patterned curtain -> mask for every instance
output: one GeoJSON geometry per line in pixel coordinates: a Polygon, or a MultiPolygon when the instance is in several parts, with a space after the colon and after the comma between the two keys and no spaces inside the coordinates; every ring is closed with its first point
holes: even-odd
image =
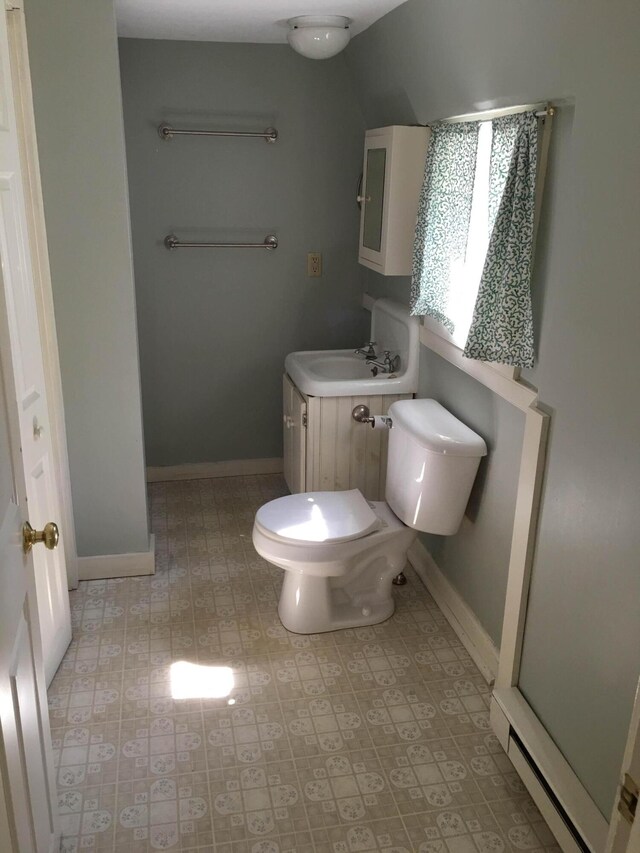
{"type": "Polygon", "coordinates": [[[452,269],[455,263],[464,259],[471,212],[476,162],[479,122],[467,122],[456,124],[441,123],[433,125],[419,204],[414,248],[411,296],[411,315],[428,315],[438,320],[450,331],[454,332],[454,325],[447,313],[447,308],[452,269]]]}
{"type": "Polygon", "coordinates": [[[532,367],[534,359],[532,314],[530,290],[534,224],[538,126],[535,112],[530,112],[494,119],[490,168],[489,213],[490,240],[471,326],[463,355],[470,358],[522,367],[532,367]]]}

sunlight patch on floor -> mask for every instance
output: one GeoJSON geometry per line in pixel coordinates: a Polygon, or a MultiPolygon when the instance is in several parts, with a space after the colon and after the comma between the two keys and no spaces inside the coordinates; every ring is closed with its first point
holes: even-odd
{"type": "Polygon", "coordinates": [[[234,686],[234,678],[233,671],[230,667],[201,665],[185,661],[176,661],[170,667],[170,683],[172,699],[223,698],[229,696],[234,686]]]}

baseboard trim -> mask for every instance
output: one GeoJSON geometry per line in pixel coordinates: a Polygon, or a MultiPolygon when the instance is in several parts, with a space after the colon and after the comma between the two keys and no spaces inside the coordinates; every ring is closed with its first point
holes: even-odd
{"type": "Polygon", "coordinates": [[[451,626],[490,685],[494,683],[498,669],[499,651],[469,606],[462,598],[459,593],[446,578],[421,540],[416,540],[409,550],[407,558],[451,626]]]}
{"type": "Polygon", "coordinates": [[[151,533],[148,551],[142,552],[84,557],[78,557],[78,573],[80,581],[137,576],[142,575],[153,575],[155,571],[155,536],[151,533]]]}
{"type": "Polygon", "coordinates": [[[493,691],[490,714],[492,728],[544,817],[564,853],[585,853],[605,850],[609,825],[533,710],[517,687],[497,688],[493,691]]]}
{"type": "Polygon", "coordinates": [[[281,473],[283,469],[283,458],[262,458],[258,459],[234,460],[206,463],[191,463],[173,466],[167,466],[147,467],[146,472],[147,482],[159,482],[239,476],[249,476],[265,474],[281,473]]]}

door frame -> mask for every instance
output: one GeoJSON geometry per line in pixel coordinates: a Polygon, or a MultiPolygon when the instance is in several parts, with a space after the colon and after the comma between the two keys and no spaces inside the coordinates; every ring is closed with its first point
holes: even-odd
{"type": "Polygon", "coordinates": [[[34,111],[23,0],[5,0],[6,17],[10,54],[11,75],[23,179],[23,187],[35,296],[42,349],[45,385],[47,395],[52,455],[60,501],[60,525],[64,531],[67,585],[70,590],[78,587],[78,560],[70,480],[63,394],[44,208],[38,153],[35,116],[34,111]]]}
{"type": "Polygon", "coordinates": [[[622,764],[613,815],[610,824],[606,847],[606,853],[637,853],[640,849],[640,810],[637,810],[634,822],[631,826],[618,810],[617,805],[620,801],[624,774],[628,773],[636,783],[640,783],[640,680],[639,680],[632,714],[630,727],[622,764]]]}

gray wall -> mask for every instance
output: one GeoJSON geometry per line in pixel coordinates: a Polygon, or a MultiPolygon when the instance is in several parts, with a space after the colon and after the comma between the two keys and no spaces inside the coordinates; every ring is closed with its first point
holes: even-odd
{"type": "Polygon", "coordinates": [[[26,0],[26,16],[33,91],[64,398],[71,481],[78,551],[81,556],[147,551],[149,547],[134,292],[116,30],[111,0],[87,3],[83,0],[26,0]]]}
{"type": "Polygon", "coordinates": [[[148,464],[157,465],[282,456],[281,379],[285,354],[298,349],[335,348],[357,345],[366,335],[368,318],[361,307],[360,269],[357,260],[358,210],[353,199],[361,166],[364,126],[342,55],[324,63],[305,60],[285,45],[229,44],[122,39],[120,47],[138,305],[145,433],[148,464]],[[162,119],[181,127],[256,130],[275,125],[280,135],[276,144],[244,139],[179,138],[165,143],[155,132],[162,119]],[[262,240],[267,233],[276,233],[281,244],[274,253],[257,250],[180,250],[169,254],[161,242],[167,232],[198,240],[262,240]],[[306,252],[323,252],[323,277],[306,277],[306,252]]]}
{"type": "MultiPolygon", "coordinates": [[[[640,576],[638,571],[640,499],[640,409],[637,396],[637,365],[640,360],[638,269],[640,265],[640,165],[637,155],[640,121],[638,103],[640,7],[630,0],[601,1],[547,0],[536,3],[490,0],[475,4],[460,0],[410,0],[354,40],[346,51],[368,127],[392,123],[420,123],[485,108],[550,99],[561,106],[554,132],[542,228],[533,285],[539,361],[529,376],[553,414],[542,514],[525,637],[521,689],[605,815],[609,819],[638,675],[640,576]]],[[[495,616],[504,597],[505,550],[494,553],[491,537],[482,538],[479,515],[476,528],[465,527],[466,542],[445,547],[445,571],[495,638],[495,616]],[[478,596],[479,571],[492,591],[478,596]],[[471,536],[478,545],[474,560],[469,560],[471,536]]],[[[465,421],[479,421],[477,395],[469,395],[468,380],[430,358],[424,390],[435,387],[465,421]]],[[[515,446],[522,426],[509,422],[501,410],[489,439],[497,446],[515,446]]],[[[485,479],[485,493],[514,488],[510,467],[502,465],[485,479]]],[[[373,284],[374,292],[408,294],[407,281],[373,284]]],[[[497,500],[488,515],[502,511],[497,500]]]]}

